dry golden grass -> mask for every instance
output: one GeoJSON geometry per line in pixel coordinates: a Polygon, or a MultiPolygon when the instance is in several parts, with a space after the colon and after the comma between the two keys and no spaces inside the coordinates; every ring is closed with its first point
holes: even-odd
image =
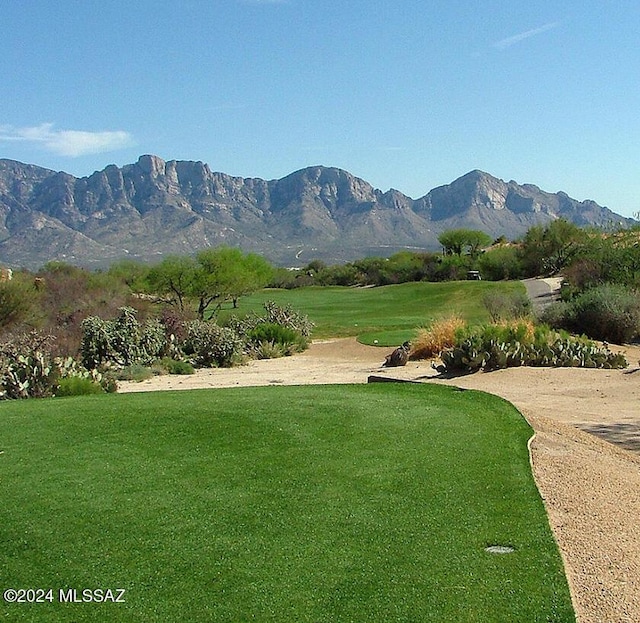
{"type": "Polygon", "coordinates": [[[452,347],[454,345],[456,332],[466,326],[466,322],[461,318],[457,316],[450,316],[433,322],[430,327],[419,329],[416,337],[412,344],[412,348],[410,354],[410,359],[427,359],[436,357],[441,353],[443,349],[452,347]]]}

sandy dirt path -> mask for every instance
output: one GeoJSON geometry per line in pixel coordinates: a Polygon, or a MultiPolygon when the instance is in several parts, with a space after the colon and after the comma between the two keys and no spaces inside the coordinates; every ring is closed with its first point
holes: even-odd
{"type": "Polygon", "coordinates": [[[141,391],[227,387],[280,384],[365,383],[370,375],[422,382],[443,383],[490,392],[509,400],[521,411],[535,430],[531,451],[534,475],[548,512],[550,523],[564,560],[578,619],[582,623],[636,623],[640,621],[640,371],[638,367],[640,347],[627,348],[630,369],[623,371],[572,369],[520,368],[442,379],[432,368],[429,362],[410,362],[403,368],[380,368],[387,350],[362,345],[350,338],[316,343],[307,352],[288,358],[250,362],[247,366],[231,369],[200,370],[193,376],[163,376],[139,383],[122,383],[119,391],[141,391]]]}

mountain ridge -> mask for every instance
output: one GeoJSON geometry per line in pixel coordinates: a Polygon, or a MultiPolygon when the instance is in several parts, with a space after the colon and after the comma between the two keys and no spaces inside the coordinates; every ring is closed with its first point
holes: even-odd
{"type": "Polygon", "coordinates": [[[495,237],[517,238],[534,225],[562,217],[579,225],[609,226],[635,223],[590,200],[580,202],[569,197],[565,192],[548,193],[531,184],[509,183],[476,169],[414,200],[396,189],[384,191],[340,168],[311,165],[279,179],[244,178],[213,171],[202,161],[164,160],[154,155],[142,155],[137,162],[119,167],[112,165],[83,178],[11,160],[0,158],[0,262],[9,266],[35,268],[53,259],[88,266],[102,266],[124,256],[150,262],[168,254],[188,254],[205,247],[229,244],[262,254],[277,264],[294,265],[318,259],[337,263],[372,254],[384,256],[404,248],[431,250],[439,248],[437,237],[444,230],[462,227],[481,229],[495,237]]]}

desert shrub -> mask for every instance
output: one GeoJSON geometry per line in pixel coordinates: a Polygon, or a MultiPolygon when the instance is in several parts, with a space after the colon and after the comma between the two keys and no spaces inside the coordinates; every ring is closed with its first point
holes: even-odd
{"type": "Polygon", "coordinates": [[[143,360],[147,361],[161,356],[165,354],[168,347],[168,342],[165,327],[159,319],[155,318],[149,318],[142,327],[140,338],[140,351],[143,360]]]}
{"type": "Polygon", "coordinates": [[[563,270],[563,291],[570,292],[574,295],[589,288],[594,287],[602,283],[604,274],[606,270],[601,261],[595,258],[589,257],[583,257],[576,260],[569,266],[563,270]]]}
{"type": "MultiPolygon", "coordinates": [[[[74,379],[78,378],[99,385],[104,392],[111,393],[117,391],[117,385],[114,380],[96,369],[88,369],[73,357],[70,356],[66,357],[56,357],[54,361],[58,368],[60,373],[60,384],[65,384],[62,382],[69,378],[74,379]]],[[[73,385],[74,381],[69,381],[68,384],[73,385]]],[[[55,394],[60,395],[59,390],[55,394]]]]}
{"type": "Polygon", "coordinates": [[[288,327],[273,323],[266,322],[258,324],[247,336],[253,341],[269,341],[284,345],[298,341],[302,337],[300,333],[288,327]]]}
{"type": "Polygon", "coordinates": [[[89,378],[74,376],[70,376],[60,379],[55,395],[61,397],[99,394],[105,391],[101,385],[101,384],[89,378]]]}
{"type": "Polygon", "coordinates": [[[54,395],[57,389],[60,372],[51,353],[52,336],[33,331],[10,339],[0,345],[0,399],[16,399],[36,397],[46,397],[54,395]]]}
{"type": "Polygon", "coordinates": [[[128,287],[123,283],[103,272],[94,272],[59,262],[51,262],[41,269],[31,281],[36,284],[36,300],[41,310],[40,324],[47,332],[56,336],[55,349],[54,353],[59,356],[78,355],[83,334],[82,321],[89,316],[113,317],[118,313],[118,309],[125,305],[133,306],[141,311],[150,306],[149,302],[133,297],[128,287]]]}
{"type": "Polygon", "coordinates": [[[0,330],[8,329],[25,322],[34,314],[34,310],[36,303],[36,292],[33,286],[19,279],[14,279],[10,281],[0,283],[0,330]]]}
{"type": "Polygon", "coordinates": [[[241,337],[232,329],[228,327],[222,327],[211,321],[194,320],[187,325],[187,337],[183,347],[185,352],[189,357],[194,365],[206,367],[230,367],[241,359],[244,343],[241,337]]]}
{"type": "Polygon", "coordinates": [[[447,255],[441,258],[441,262],[437,263],[436,268],[431,278],[435,281],[445,281],[462,280],[466,279],[467,272],[474,267],[474,263],[470,256],[447,255]]]}
{"type": "Polygon", "coordinates": [[[134,363],[108,372],[108,376],[113,379],[123,381],[131,381],[140,382],[152,378],[155,374],[151,367],[142,365],[138,363],[134,363]]]}
{"type": "Polygon", "coordinates": [[[562,328],[577,333],[583,333],[592,338],[617,343],[624,343],[630,341],[640,333],[640,296],[635,292],[620,285],[607,284],[583,291],[568,300],[555,303],[543,310],[540,315],[540,320],[556,328],[562,328]]]}
{"type": "Polygon", "coordinates": [[[252,311],[243,316],[231,315],[224,324],[225,326],[233,331],[238,335],[244,338],[260,324],[266,322],[266,318],[255,313],[252,311]]]}
{"type": "Polygon", "coordinates": [[[247,334],[247,338],[251,347],[255,351],[257,346],[259,347],[257,353],[259,358],[269,358],[265,356],[269,351],[267,344],[280,347],[272,349],[275,356],[290,355],[304,350],[308,344],[306,338],[298,331],[284,325],[268,322],[264,322],[259,324],[255,327],[247,334]]]}
{"type": "Polygon", "coordinates": [[[494,291],[493,290],[486,293],[483,298],[483,303],[489,314],[493,322],[523,318],[528,317],[531,313],[532,309],[530,300],[525,292],[511,292],[509,293],[494,291]]]}
{"type": "Polygon", "coordinates": [[[595,339],[604,340],[618,344],[627,343],[640,333],[640,296],[637,292],[630,290],[623,286],[614,284],[606,284],[585,291],[573,299],[569,304],[565,321],[568,329],[579,333],[583,333],[595,339]]]}
{"type": "Polygon", "coordinates": [[[127,366],[138,362],[143,358],[142,337],[142,333],[140,325],[137,320],[135,312],[132,308],[124,307],[119,310],[119,314],[113,321],[107,321],[109,345],[112,350],[112,358],[120,365],[127,366]]]}
{"type": "Polygon", "coordinates": [[[566,329],[569,325],[569,317],[570,303],[566,301],[556,301],[543,309],[536,315],[539,321],[555,329],[566,329]]]}
{"type": "Polygon", "coordinates": [[[316,283],[319,285],[326,285],[349,286],[357,284],[360,275],[358,269],[352,264],[346,264],[344,265],[337,265],[327,267],[319,272],[316,276],[316,283]]]}
{"type": "Polygon", "coordinates": [[[309,320],[308,316],[292,309],[291,305],[281,306],[272,301],[268,301],[263,305],[266,312],[265,321],[269,323],[280,325],[298,332],[304,337],[309,337],[315,324],[309,320]]]}
{"type": "Polygon", "coordinates": [[[158,362],[162,369],[163,369],[170,374],[177,375],[187,375],[194,374],[195,370],[192,364],[187,361],[172,359],[168,357],[165,357],[158,362]]]}
{"type": "Polygon", "coordinates": [[[271,341],[259,341],[251,345],[251,351],[250,353],[253,358],[261,360],[268,359],[273,359],[283,357],[292,353],[287,353],[284,345],[271,341]]]}
{"type": "Polygon", "coordinates": [[[306,316],[292,309],[290,305],[280,306],[270,300],[264,303],[266,315],[260,316],[254,313],[250,313],[243,317],[231,316],[225,325],[246,341],[247,345],[247,354],[254,354],[254,345],[261,341],[294,345],[295,348],[289,352],[299,352],[308,347],[308,340],[314,325],[306,316]]]}
{"type": "Polygon", "coordinates": [[[410,359],[427,359],[437,356],[446,348],[452,347],[455,343],[456,339],[456,334],[467,325],[462,318],[455,316],[445,318],[434,321],[428,328],[422,328],[418,330],[416,338],[413,340],[410,355],[410,359]]]}

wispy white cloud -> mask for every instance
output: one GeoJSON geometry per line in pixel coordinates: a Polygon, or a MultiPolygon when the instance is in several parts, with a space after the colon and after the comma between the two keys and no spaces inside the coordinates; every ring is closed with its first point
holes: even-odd
{"type": "Polygon", "coordinates": [[[27,127],[16,127],[8,125],[0,125],[0,142],[27,142],[41,145],[46,150],[62,156],[75,157],[112,151],[132,146],[134,142],[133,137],[126,131],[107,131],[95,132],[76,130],[63,130],[55,129],[53,123],[45,123],[37,126],[27,127]]]}
{"type": "Polygon", "coordinates": [[[560,26],[560,22],[550,22],[540,27],[528,30],[523,32],[498,41],[493,44],[493,47],[500,49],[505,49],[517,44],[525,40],[556,28],[560,26]]]}

